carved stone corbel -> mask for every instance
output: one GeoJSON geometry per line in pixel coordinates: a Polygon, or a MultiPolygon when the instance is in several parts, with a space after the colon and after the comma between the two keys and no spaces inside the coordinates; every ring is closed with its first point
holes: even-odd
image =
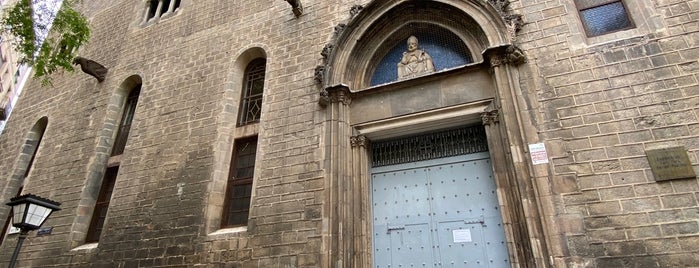
{"type": "Polygon", "coordinates": [[[303,8],[301,3],[300,0],[284,0],[291,5],[293,13],[297,17],[301,16],[303,12],[303,8]]]}
{"type": "Polygon", "coordinates": [[[490,48],[484,53],[489,62],[491,67],[494,67],[506,64],[517,66],[527,62],[526,57],[524,53],[521,49],[514,45],[504,45],[498,47],[490,48]]]}

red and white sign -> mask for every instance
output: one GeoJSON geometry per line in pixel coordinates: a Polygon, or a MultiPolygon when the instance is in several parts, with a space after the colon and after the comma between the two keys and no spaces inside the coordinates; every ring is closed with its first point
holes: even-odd
{"type": "Polygon", "coordinates": [[[544,143],[538,143],[534,144],[529,144],[529,149],[531,158],[534,165],[543,164],[549,163],[548,158],[548,157],[544,143]]]}

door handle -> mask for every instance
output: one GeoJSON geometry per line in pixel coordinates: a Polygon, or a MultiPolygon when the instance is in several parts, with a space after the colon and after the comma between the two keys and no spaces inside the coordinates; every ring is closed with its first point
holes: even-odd
{"type": "Polygon", "coordinates": [[[390,234],[391,231],[398,230],[403,230],[405,229],[405,225],[388,225],[387,228],[387,234],[390,234]]]}
{"type": "Polygon", "coordinates": [[[479,223],[483,226],[481,227],[487,227],[487,225],[485,223],[484,216],[482,215],[481,214],[480,218],[476,219],[470,219],[464,220],[464,223],[467,224],[475,224],[479,223]]]}

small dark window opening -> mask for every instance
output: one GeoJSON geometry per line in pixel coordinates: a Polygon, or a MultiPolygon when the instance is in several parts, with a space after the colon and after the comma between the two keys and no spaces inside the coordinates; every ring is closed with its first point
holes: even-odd
{"type": "Polygon", "coordinates": [[[97,242],[102,232],[108,209],[115,183],[119,167],[119,166],[107,168],[94,210],[89,228],[87,233],[86,242],[87,243],[97,242]]]}
{"type": "Polygon", "coordinates": [[[254,173],[257,144],[257,137],[246,139],[236,140],[230,169],[226,188],[226,198],[222,220],[222,227],[229,227],[246,225],[248,221],[252,188],[252,184],[254,173]]]}
{"type": "Polygon", "coordinates": [[[241,102],[239,126],[257,122],[259,122],[261,114],[262,98],[264,87],[266,59],[258,58],[251,62],[246,69],[245,74],[243,88],[243,94],[241,102]]]}
{"type": "Polygon", "coordinates": [[[587,35],[588,36],[592,37],[614,32],[633,28],[634,26],[624,2],[619,0],[576,0],[575,3],[580,14],[581,20],[587,35]]]}
{"type": "Polygon", "coordinates": [[[179,0],[175,0],[174,5],[174,6],[173,10],[177,10],[179,8],[180,4],[181,1],[179,0]]]}
{"type": "Polygon", "coordinates": [[[171,0],[162,0],[161,11],[160,9],[160,14],[164,14],[165,13],[169,10],[171,0]]]}
{"type": "Polygon", "coordinates": [[[141,85],[139,85],[131,91],[128,95],[121,122],[119,126],[113,149],[111,155],[113,156],[122,154],[124,150],[128,137],[133,119],[141,88],[141,85]]]}
{"type": "Polygon", "coordinates": [[[149,4],[149,8],[148,19],[150,19],[154,18],[157,12],[157,9],[159,1],[157,0],[150,0],[149,4]]]}

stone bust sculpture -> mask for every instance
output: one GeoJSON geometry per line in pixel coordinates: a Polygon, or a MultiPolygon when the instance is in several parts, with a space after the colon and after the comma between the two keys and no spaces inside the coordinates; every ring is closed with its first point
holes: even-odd
{"type": "Polygon", "coordinates": [[[397,64],[398,76],[399,80],[415,77],[434,72],[435,70],[431,57],[423,50],[418,48],[418,39],[414,36],[410,36],[407,41],[408,50],[404,52],[401,61],[397,64]]]}

